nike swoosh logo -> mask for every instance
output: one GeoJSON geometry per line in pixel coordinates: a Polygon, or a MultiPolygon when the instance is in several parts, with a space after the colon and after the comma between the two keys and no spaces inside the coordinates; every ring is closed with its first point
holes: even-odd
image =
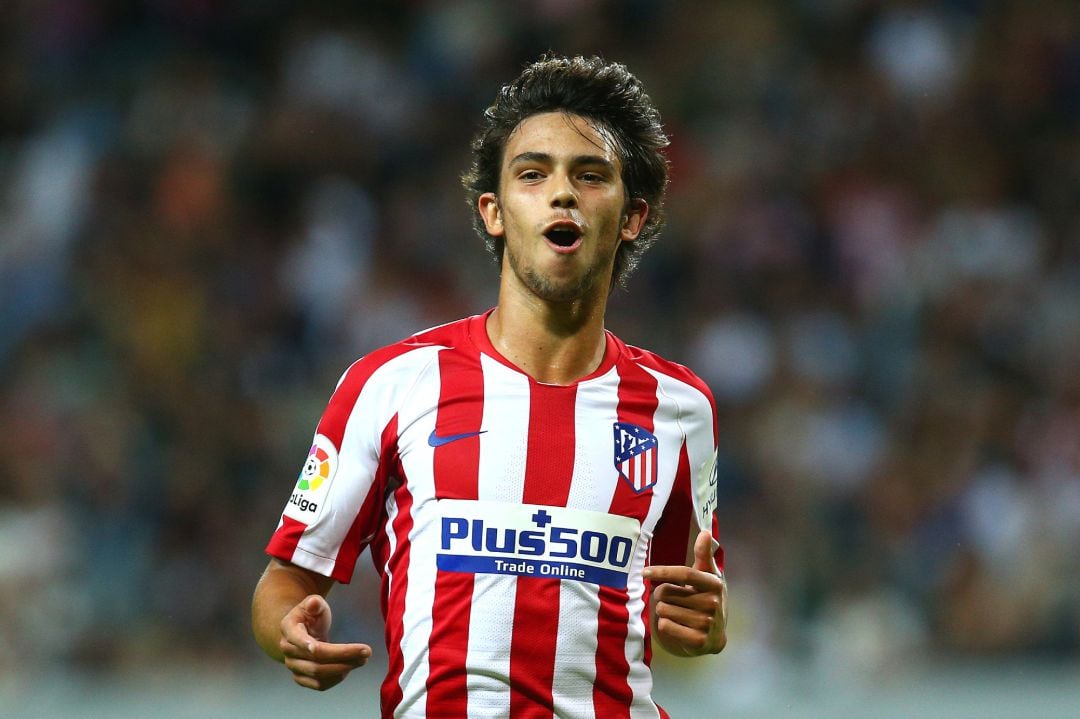
{"type": "Polygon", "coordinates": [[[432,447],[438,447],[463,439],[476,436],[486,432],[486,430],[476,431],[442,436],[438,435],[434,429],[428,437],[428,444],[432,447]]]}

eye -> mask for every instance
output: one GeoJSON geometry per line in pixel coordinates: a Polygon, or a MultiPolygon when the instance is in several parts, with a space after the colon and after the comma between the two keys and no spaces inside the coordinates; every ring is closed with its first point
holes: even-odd
{"type": "Polygon", "coordinates": [[[535,170],[527,170],[523,171],[518,174],[518,179],[524,181],[535,181],[543,179],[543,175],[540,171],[533,169],[535,170]]]}
{"type": "Polygon", "coordinates": [[[606,181],[606,178],[603,174],[595,172],[585,172],[580,175],[581,180],[588,183],[601,183],[606,181]]]}

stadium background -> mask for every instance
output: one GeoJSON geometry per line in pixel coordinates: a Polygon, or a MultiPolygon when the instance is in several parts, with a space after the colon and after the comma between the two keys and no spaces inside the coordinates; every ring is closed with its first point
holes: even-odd
{"type": "MultiPolygon", "coordinates": [[[[673,139],[668,231],[611,309],[609,326],[626,339],[693,366],[714,388],[722,424],[720,520],[731,581],[730,649],[701,663],[658,658],[659,698],[681,717],[1073,716],[1080,705],[1080,89],[1080,5],[1069,0],[862,0],[399,2],[12,0],[0,6],[0,704],[0,716],[373,716],[377,666],[324,695],[293,688],[285,671],[259,655],[247,629],[250,591],[265,562],[261,551],[289,494],[317,417],[341,371],[356,356],[407,333],[491,307],[497,275],[472,231],[458,181],[475,121],[497,87],[545,49],[622,60],[647,83],[673,139]]],[[[335,590],[336,636],[370,641],[382,656],[379,616],[367,556],[357,586],[335,590]]]]}

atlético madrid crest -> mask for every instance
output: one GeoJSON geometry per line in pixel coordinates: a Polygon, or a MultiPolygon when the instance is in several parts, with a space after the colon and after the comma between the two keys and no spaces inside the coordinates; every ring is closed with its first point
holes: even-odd
{"type": "Polygon", "coordinates": [[[653,434],[640,426],[623,422],[615,422],[613,426],[614,430],[614,465],[622,479],[637,493],[644,492],[656,484],[657,474],[658,440],[653,434]]]}

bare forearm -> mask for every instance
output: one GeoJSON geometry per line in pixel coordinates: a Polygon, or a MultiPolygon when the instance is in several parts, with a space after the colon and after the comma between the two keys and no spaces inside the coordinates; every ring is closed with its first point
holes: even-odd
{"type": "Polygon", "coordinates": [[[257,584],[252,601],[252,629],[257,642],[267,655],[279,662],[283,662],[284,658],[280,645],[282,619],[298,604],[306,597],[312,594],[325,594],[328,590],[309,578],[285,565],[277,562],[270,563],[257,584]]]}

